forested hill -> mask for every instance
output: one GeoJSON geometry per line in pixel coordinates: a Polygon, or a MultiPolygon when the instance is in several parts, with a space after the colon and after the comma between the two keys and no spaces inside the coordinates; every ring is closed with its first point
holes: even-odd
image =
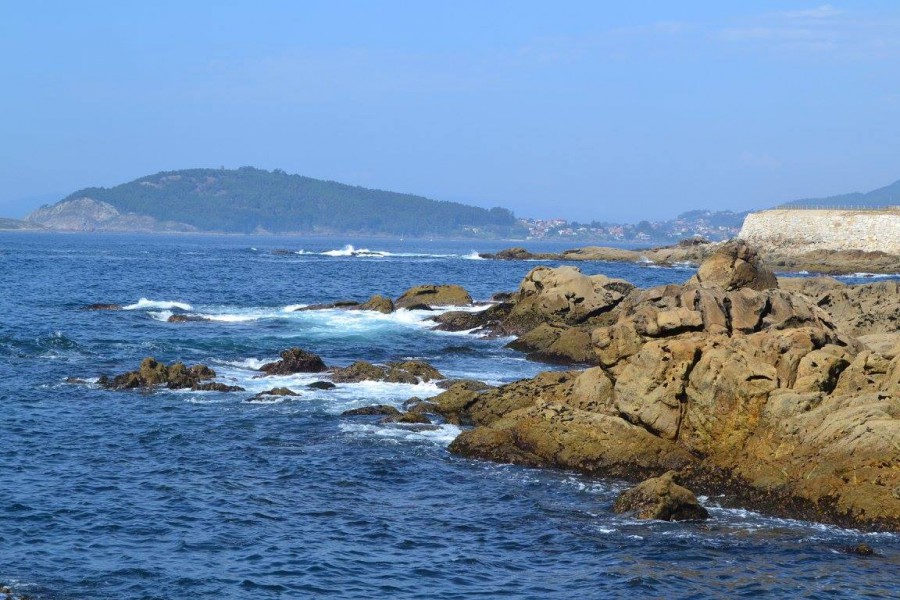
{"type": "Polygon", "coordinates": [[[874,208],[900,205],[900,180],[889,185],[866,193],[852,193],[822,198],[803,199],[783,204],[779,208],[805,208],[812,207],[835,208],[874,208]]]}
{"type": "Polygon", "coordinates": [[[78,225],[77,212],[89,206],[91,214],[83,229],[125,229],[132,223],[154,222],[152,229],[169,229],[183,227],[204,231],[244,233],[258,232],[285,233],[350,233],[407,236],[430,236],[473,235],[496,236],[521,235],[523,230],[510,210],[499,208],[487,209],[412,195],[371,189],[294,175],[277,170],[271,172],[249,167],[234,170],[198,169],[163,172],[110,188],[87,188],[74,193],[55,205],[37,210],[28,219],[53,227],[54,218],[66,228],[78,225]],[[108,227],[94,217],[111,213],[108,227]],[[110,205],[114,211],[98,202],[110,205]]]}

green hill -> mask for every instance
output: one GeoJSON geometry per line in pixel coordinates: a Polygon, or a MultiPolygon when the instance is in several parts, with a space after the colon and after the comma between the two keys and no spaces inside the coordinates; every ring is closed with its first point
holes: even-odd
{"type": "Polygon", "coordinates": [[[289,174],[279,170],[271,172],[249,167],[234,170],[198,169],[163,172],[110,188],[88,188],[77,191],[53,206],[58,207],[86,198],[109,204],[120,213],[150,217],[158,221],[182,224],[204,231],[247,233],[263,231],[274,233],[349,233],[404,236],[457,235],[504,236],[522,234],[522,228],[509,210],[501,208],[486,209],[452,202],[430,200],[424,197],[365,188],[289,174]]]}
{"type": "Polygon", "coordinates": [[[779,208],[805,208],[812,207],[835,208],[875,208],[900,205],[900,180],[889,185],[866,193],[852,193],[821,198],[802,199],[780,205],[779,208]]]}

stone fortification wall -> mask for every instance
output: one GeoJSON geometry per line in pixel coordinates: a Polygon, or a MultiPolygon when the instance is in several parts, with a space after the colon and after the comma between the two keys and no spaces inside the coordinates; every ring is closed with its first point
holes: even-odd
{"type": "Polygon", "coordinates": [[[748,214],[738,237],[767,250],[807,252],[811,250],[859,250],[872,252],[879,251],[900,256],[900,210],[895,209],[875,210],[831,210],[775,209],[748,214]]]}

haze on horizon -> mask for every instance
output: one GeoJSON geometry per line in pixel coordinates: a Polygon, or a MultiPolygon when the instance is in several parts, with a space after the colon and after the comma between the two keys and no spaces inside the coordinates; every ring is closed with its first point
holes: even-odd
{"type": "Polygon", "coordinates": [[[623,3],[576,1],[553,4],[520,1],[431,3],[358,1],[252,2],[3,2],[0,23],[0,100],[2,140],[0,216],[19,216],[85,186],[113,186],[160,170],[247,165],[439,199],[510,208],[523,217],[615,221],[666,218],[694,208],[745,210],[801,198],[870,190],[900,179],[897,157],[900,122],[900,5],[893,1],[728,3],[709,1],[623,3]]]}

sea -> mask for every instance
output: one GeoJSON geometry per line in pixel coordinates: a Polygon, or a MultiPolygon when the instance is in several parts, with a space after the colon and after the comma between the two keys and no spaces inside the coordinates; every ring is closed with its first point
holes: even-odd
{"type": "MultiPolygon", "coordinates": [[[[344,410],[437,395],[438,386],[362,382],[321,391],[307,388],[321,374],[260,378],[258,368],[288,347],[300,347],[319,354],[330,367],[356,361],[427,360],[447,376],[502,384],[557,367],[532,362],[504,346],[509,340],[433,331],[432,312],[293,311],[300,306],[384,294],[395,298],[413,284],[458,283],[483,302],[497,292],[515,290],[530,268],[560,263],[481,260],[477,255],[512,245],[508,242],[190,235],[51,234],[0,232],[0,583],[31,599],[538,598],[900,598],[900,534],[858,531],[724,507],[720,496],[703,497],[712,517],[702,524],[641,521],[612,513],[611,505],[626,482],[551,469],[532,469],[455,457],[446,448],[461,429],[448,423],[430,427],[379,423],[379,417],[343,417],[344,410]],[[210,365],[221,381],[247,388],[234,393],[156,390],[108,391],[96,386],[97,377],[133,370],[146,357],[210,365]],[[301,395],[250,402],[255,392],[286,385],[301,395]],[[120,303],[122,311],[84,311],[92,303],[120,303]],[[171,314],[203,316],[206,322],[168,323],[171,314]],[[865,542],[876,555],[850,555],[845,549],[865,542]]],[[[693,268],[584,261],[582,271],[627,279],[640,287],[685,281],[693,268]]],[[[535,250],[561,250],[573,244],[530,244],[535,250]]]]}

